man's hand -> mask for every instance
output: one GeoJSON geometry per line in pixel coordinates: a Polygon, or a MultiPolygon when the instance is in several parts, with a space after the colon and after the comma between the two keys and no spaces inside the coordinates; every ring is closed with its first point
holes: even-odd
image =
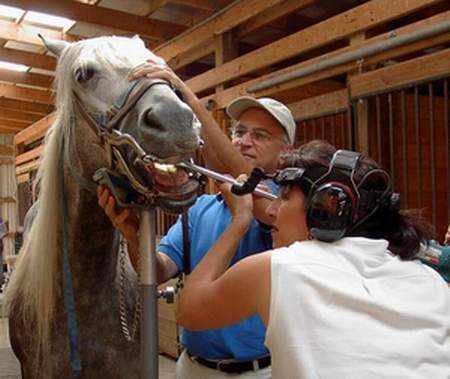
{"type": "Polygon", "coordinates": [[[134,240],[137,240],[137,235],[139,227],[139,222],[136,214],[129,209],[124,209],[115,210],[115,200],[108,189],[104,185],[97,187],[98,204],[102,207],[109,218],[113,226],[118,230],[119,230],[124,237],[129,243],[134,240]]]}
{"type": "MultiPolygon", "coordinates": [[[[234,221],[238,219],[243,221],[249,225],[253,217],[253,200],[251,194],[240,196],[238,196],[232,193],[231,190],[232,185],[229,183],[220,183],[218,185],[224,199],[229,209],[234,221]]],[[[241,175],[236,180],[240,182],[244,182],[247,178],[247,175],[241,175]]]]}

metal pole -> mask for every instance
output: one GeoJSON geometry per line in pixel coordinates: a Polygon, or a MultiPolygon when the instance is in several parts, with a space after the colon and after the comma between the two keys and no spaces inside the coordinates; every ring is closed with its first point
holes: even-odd
{"type": "Polygon", "coordinates": [[[313,74],[317,72],[343,64],[349,63],[387,50],[446,33],[450,31],[450,21],[445,21],[435,24],[430,27],[421,29],[410,33],[398,36],[395,31],[389,34],[389,39],[379,42],[327,59],[321,61],[300,69],[288,73],[271,78],[262,82],[251,85],[247,88],[247,92],[257,92],[280,84],[313,74]]]}
{"type": "Polygon", "coordinates": [[[150,207],[149,209],[141,210],[140,215],[139,243],[140,261],[140,283],[139,283],[141,303],[140,346],[141,374],[141,379],[158,379],[159,363],[158,357],[159,351],[158,324],[158,295],[156,269],[156,212],[155,207],[150,207]]]}

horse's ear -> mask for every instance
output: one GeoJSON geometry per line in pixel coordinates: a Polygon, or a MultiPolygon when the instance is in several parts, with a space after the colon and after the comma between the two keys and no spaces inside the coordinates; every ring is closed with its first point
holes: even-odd
{"type": "Polygon", "coordinates": [[[47,50],[59,57],[62,53],[63,51],[70,43],[66,42],[62,40],[51,39],[45,38],[42,34],[38,34],[39,37],[42,41],[47,50]]]}

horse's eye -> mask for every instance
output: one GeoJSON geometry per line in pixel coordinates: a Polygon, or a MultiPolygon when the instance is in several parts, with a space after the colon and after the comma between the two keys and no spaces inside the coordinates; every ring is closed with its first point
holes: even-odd
{"type": "Polygon", "coordinates": [[[184,97],[182,92],[177,88],[175,86],[174,91],[178,98],[182,101],[184,101],[184,97]]]}
{"type": "Polygon", "coordinates": [[[95,74],[95,70],[94,69],[89,67],[84,67],[86,68],[78,68],[75,72],[75,77],[76,81],[80,83],[84,83],[91,79],[95,74]]]}

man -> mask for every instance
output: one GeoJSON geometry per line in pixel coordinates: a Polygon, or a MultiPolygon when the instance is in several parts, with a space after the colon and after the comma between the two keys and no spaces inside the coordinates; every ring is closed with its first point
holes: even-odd
{"type": "MultiPolygon", "coordinates": [[[[202,124],[202,134],[206,147],[204,152],[208,163],[215,168],[235,175],[244,172],[249,172],[252,167],[259,166],[269,173],[276,170],[281,153],[294,143],[296,125],[288,108],[274,99],[264,98],[240,97],[229,104],[226,111],[233,120],[231,144],[236,150],[230,149],[230,143],[213,119],[200,103],[196,96],[171,71],[161,67],[157,70],[147,66],[147,70],[136,72],[135,77],[143,75],[162,78],[174,82],[182,92],[185,100],[192,108],[202,124]]],[[[182,340],[185,349],[177,363],[177,378],[223,378],[234,372],[243,378],[271,378],[270,357],[264,344],[265,330],[259,317],[254,316],[230,327],[200,332],[183,331],[182,340]]],[[[189,210],[190,267],[191,271],[214,244],[231,221],[230,211],[221,195],[202,195],[189,210]]],[[[164,282],[183,270],[183,240],[181,220],[172,227],[160,243],[157,254],[158,266],[158,282],[164,282]]],[[[267,200],[259,199],[255,204],[255,214],[260,221],[254,220],[236,251],[232,264],[249,255],[270,249],[272,243],[269,227],[258,221],[268,223],[265,211],[267,200]]],[[[137,221],[128,210],[118,211],[114,210],[114,201],[107,190],[99,189],[99,202],[116,227],[122,232],[128,243],[131,261],[135,264],[138,254],[137,221]]]]}

